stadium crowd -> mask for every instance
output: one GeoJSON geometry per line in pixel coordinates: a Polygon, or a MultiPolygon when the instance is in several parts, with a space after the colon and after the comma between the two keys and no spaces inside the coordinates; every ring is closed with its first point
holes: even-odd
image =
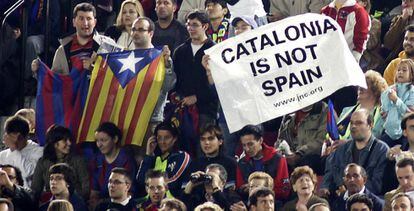
{"type": "MultiPolygon", "coordinates": [[[[7,19],[0,33],[0,114],[5,115],[13,113],[4,123],[3,148],[0,152],[0,210],[149,210],[201,210],[259,211],[266,210],[344,210],[353,211],[360,210],[381,211],[414,210],[414,60],[414,0],[391,1],[371,0],[135,0],[51,0],[33,0],[29,3],[28,38],[23,40],[19,9],[7,19]],[[354,87],[342,88],[327,98],[295,112],[258,125],[247,125],[237,132],[230,133],[216,90],[205,50],[225,40],[277,21],[304,13],[317,13],[332,17],[340,26],[351,53],[364,72],[368,88],[354,87]],[[55,74],[68,75],[74,68],[92,71],[98,53],[108,43],[128,50],[160,48],[166,70],[161,90],[151,117],[141,146],[122,144],[122,138],[127,135],[114,122],[102,122],[95,130],[95,142],[79,142],[69,126],[53,125],[47,129],[45,144],[41,146],[36,135],[35,108],[24,108],[14,113],[18,84],[17,69],[24,68],[25,95],[30,96],[36,94],[36,79],[41,60],[48,54],[54,54],[53,60],[44,60],[55,74]],[[328,98],[334,102],[336,121],[341,136],[332,139],[327,130],[328,98]],[[26,63],[20,63],[21,45],[24,41],[26,48],[26,63]],[[46,26],[50,26],[50,36],[45,36],[46,26]]],[[[5,0],[0,3],[1,14],[15,1],[5,0]]]]}

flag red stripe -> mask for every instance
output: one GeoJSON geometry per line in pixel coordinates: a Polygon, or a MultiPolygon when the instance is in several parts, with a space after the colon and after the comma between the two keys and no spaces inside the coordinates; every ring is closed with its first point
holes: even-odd
{"type": "Polygon", "coordinates": [[[86,104],[86,109],[84,110],[85,112],[85,116],[81,130],[81,133],[78,141],[85,141],[85,140],[90,129],[91,120],[94,113],[95,108],[98,101],[99,96],[104,80],[100,80],[97,78],[101,77],[105,77],[106,71],[110,71],[108,70],[108,66],[106,63],[102,57],[98,71],[98,74],[92,89],[89,100],[86,104]]]}
{"type": "Polygon", "coordinates": [[[126,87],[126,91],[124,97],[121,108],[119,112],[119,116],[118,127],[122,129],[124,128],[124,124],[125,122],[126,116],[132,96],[135,90],[136,85],[138,76],[137,76],[133,78],[126,87]]]}
{"type": "MultiPolygon", "coordinates": [[[[73,115],[73,96],[74,98],[73,94],[74,94],[72,89],[73,83],[72,79],[69,77],[67,77],[62,80],[63,89],[62,92],[63,92],[62,96],[65,97],[70,96],[71,99],[65,100],[63,100],[64,119],[64,124],[67,126],[69,126],[73,115]],[[66,88],[69,87],[71,88],[66,88]]],[[[76,70],[71,70],[74,71],[78,71],[76,70]]]]}
{"type": "Polygon", "coordinates": [[[160,59],[161,56],[158,56],[150,65],[141,88],[140,93],[138,97],[137,104],[135,108],[131,123],[125,140],[125,144],[131,144],[133,136],[134,136],[136,126],[137,126],[139,118],[147,98],[152,84],[154,80],[154,78],[160,59]]]}
{"type": "MultiPolygon", "coordinates": [[[[42,101],[43,99],[44,119],[44,125],[45,133],[48,128],[51,125],[55,122],[54,114],[53,109],[53,98],[52,94],[44,94],[42,101]]],[[[52,73],[50,71],[46,71],[43,84],[44,82],[42,93],[52,93],[53,89],[53,76],[49,75],[52,73]]]]}
{"type": "Polygon", "coordinates": [[[103,109],[103,113],[101,118],[100,123],[104,122],[109,121],[114,108],[114,104],[116,99],[117,94],[119,85],[118,79],[114,76],[115,77],[112,77],[108,95],[103,109]]]}

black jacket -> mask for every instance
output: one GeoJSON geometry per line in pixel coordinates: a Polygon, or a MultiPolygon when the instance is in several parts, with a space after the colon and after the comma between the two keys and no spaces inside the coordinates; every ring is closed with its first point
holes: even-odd
{"type": "Polygon", "coordinates": [[[200,114],[205,114],[213,118],[216,118],[218,110],[218,103],[217,94],[215,94],[215,90],[209,85],[205,70],[201,63],[202,59],[205,50],[211,47],[215,44],[212,40],[208,39],[203,45],[197,52],[194,57],[193,54],[191,44],[191,39],[189,39],[177,48],[174,53],[173,58],[174,70],[176,74],[177,78],[176,85],[174,91],[176,91],[179,96],[184,97],[196,95],[197,99],[197,105],[200,114]]]}

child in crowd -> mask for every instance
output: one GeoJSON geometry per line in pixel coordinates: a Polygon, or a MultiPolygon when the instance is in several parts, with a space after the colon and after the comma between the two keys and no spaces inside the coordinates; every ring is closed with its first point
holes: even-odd
{"type": "Polygon", "coordinates": [[[391,86],[385,91],[381,94],[382,111],[382,115],[384,119],[384,132],[381,139],[385,142],[391,147],[397,144],[401,144],[403,142],[401,125],[400,126],[403,115],[409,112],[414,111],[414,62],[410,59],[402,59],[398,67],[397,73],[395,77],[395,84],[391,86]]]}

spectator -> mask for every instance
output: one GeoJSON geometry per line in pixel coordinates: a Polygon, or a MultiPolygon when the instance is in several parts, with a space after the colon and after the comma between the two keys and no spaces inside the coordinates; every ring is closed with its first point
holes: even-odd
{"type": "Polygon", "coordinates": [[[329,205],[328,205],[324,203],[317,203],[313,205],[309,208],[309,211],[330,211],[329,205]]]}
{"type": "Polygon", "coordinates": [[[155,26],[153,40],[153,44],[156,46],[161,46],[168,45],[169,49],[170,49],[174,52],[177,47],[186,41],[189,37],[188,32],[184,26],[174,18],[174,13],[177,8],[177,0],[157,0],[156,2],[155,9],[158,19],[155,23],[155,26]]]}
{"type": "Polygon", "coordinates": [[[391,147],[397,144],[401,144],[405,141],[402,137],[401,120],[406,113],[414,111],[414,61],[407,59],[403,59],[399,64],[397,73],[395,77],[395,84],[391,86],[385,91],[381,94],[382,114],[383,118],[385,118],[384,129],[384,133],[381,139],[387,143],[391,147]]]}
{"type": "Polygon", "coordinates": [[[16,112],[15,115],[20,116],[27,119],[29,122],[29,132],[28,139],[32,140],[33,141],[37,142],[37,138],[35,132],[36,125],[35,116],[35,110],[30,108],[23,108],[25,109],[21,109],[16,112]]]}
{"type": "Polygon", "coordinates": [[[239,130],[240,141],[244,151],[244,155],[239,159],[237,168],[236,183],[237,188],[244,190],[248,187],[247,183],[249,175],[256,171],[262,171],[267,173],[273,178],[275,195],[275,200],[286,200],[290,193],[290,187],[288,169],[286,159],[276,152],[275,148],[268,146],[263,142],[262,131],[258,126],[248,125],[239,130]]]}
{"type": "Polygon", "coordinates": [[[223,210],[229,210],[231,205],[236,202],[239,202],[240,200],[239,196],[231,189],[227,189],[225,188],[227,180],[227,171],[222,165],[213,163],[206,167],[205,172],[199,171],[191,173],[190,180],[185,187],[182,199],[186,205],[189,210],[193,210],[196,206],[201,204],[205,202],[213,202],[219,205],[223,210]],[[205,186],[204,187],[200,194],[196,192],[196,187],[201,185],[205,186]]]}
{"type": "Polygon", "coordinates": [[[49,174],[48,169],[53,165],[57,163],[66,163],[74,170],[75,174],[75,182],[74,180],[75,189],[85,200],[89,195],[89,177],[85,160],[80,156],[74,154],[72,144],[72,135],[70,130],[65,127],[57,125],[52,125],[48,130],[46,136],[46,144],[43,152],[43,156],[38,161],[33,175],[33,179],[31,187],[35,196],[35,200],[39,200],[44,192],[50,192],[49,179],[49,174]]]}
{"type": "Polygon", "coordinates": [[[397,145],[391,148],[390,149],[387,154],[387,158],[391,160],[395,160],[397,162],[402,159],[405,158],[413,158],[414,160],[414,113],[407,113],[403,118],[401,122],[401,128],[403,132],[402,132],[406,139],[407,139],[407,143],[405,143],[402,145],[397,145]]]}
{"type": "Polygon", "coordinates": [[[175,198],[166,198],[161,201],[160,209],[158,210],[163,211],[187,211],[187,209],[184,203],[181,201],[175,198]]]}
{"type": "MultiPolygon", "coordinates": [[[[99,35],[95,30],[96,22],[96,10],[94,6],[88,3],[81,3],[76,5],[73,12],[73,25],[76,29],[76,33],[62,39],[61,44],[55,53],[52,66],[52,71],[67,75],[73,67],[79,70],[88,69],[90,70],[96,57],[95,53],[98,51],[99,46],[103,43],[107,43],[116,44],[113,40],[107,37],[99,35]]],[[[32,71],[36,73],[39,68],[39,62],[37,59],[32,61],[32,71]]]]}
{"type": "Polygon", "coordinates": [[[313,204],[320,203],[324,203],[329,205],[326,200],[318,197],[314,193],[316,186],[317,180],[316,175],[310,167],[306,166],[302,166],[300,167],[296,167],[292,173],[290,180],[293,185],[293,189],[297,194],[297,198],[291,201],[287,202],[284,206],[282,210],[287,211],[291,211],[300,210],[305,207],[307,211],[313,204]]]}
{"type": "Polygon", "coordinates": [[[24,183],[21,171],[17,168],[11,165],[0,165],[0,198],[6,198],[10,200],[13,204],[16,211],[22,211],[29,210],[35,207],[35,203],[32,198],[32,193],[29,188],[23,187],[24,183]]]}
{"type": "Polygon", "coordinates": [[[72,205],[69,201],[65,200],[57,199],[58,200],[54,200],[50,203],[48,208],[47,211],[74,211],[74,209],[72,205]]]}
{"type": "Polygon", "coordinates": [[[209,27],[207,31],[207,35],[216,43],[219,43],[227,39],[232,36],[233,32],[233,30],[229,20],[226,18],[229,17],[229,12],[227,8],[227,4],[225,0],[206,0],[205,3],[205,9],[207,13],[210,20],[210,22],[209,27]]]}
{"type": "Polygon", "coordinates": [[[52,195],[49,201],[44,204],[40,206],[39,211],[45,211],[48,209],[49,205],[53,200],[58,199],[63,199],[69,201],[73,206],[75,210],[83,211],[87,211],[88,209],[82,198],[75,192],[75,173],[71,167],[64,163],[57,163],[59,164],[52,165],[49,170],[50,180],[50,188],[52,195]]]}
{"type": "Polygon", "coordinates": [[[282,19],[288,17],[307,13],[311,12],[312,13],[317,13],[319,14],[321,10],[324,6],[328,5],[331,0],[292,0],[294,1],[288,0],[270,0],[270,9],[271,15],[269,18],[271,22],[274,22],[282,19]]]}
{"type": "Polygon", "coordinates": [[[43,152],[43,148],[36,143],[32,141],[27,139],[29,131],[29,124],[27,120],[19,116],[12,116],[7,119],[5,123],[5,132],[3,136],[3,143],[9,148],[0,152],[0,164],[7,164],[12,165],[16,167],[21,170],[23,176],[24,182],[24,187],[30,187],[33,173],[37,163],[43,152]]]}
{"type": "Polygon", "coordinates": [[[117,210],[133,210],[136,206],[136,201],[132,199],[131,195],[129,193],[130,189],[132,185],[132,179],[130,173],[127,169],[117,167],[112,169],[107,186],[108,186],[110,200],[106,200],[99,204],[95,209],[96,211],[117,210]]]}
{"type": "Polygon", "coordinates": [[[248,204],[248,196],[252,193],[255,188],[264,187],[271,189],[274,187],[273,182],[273,178],[268,174],[264,172],[259,171],[255,171],[249,176],[248,181],[249,186],[248,187],[248,193],[243,192],[239,194],[243,197],[243,201],[238,202],[232,205],[231,206],[230,210],[234,211],[238,211],[247,210],[246,204],[248,204]]]}
{"type": "Polygon", "coordinates": [[[345,35],[348,46],[357,62],[359,62],[363,52],[366,48],[370,26],[370,19],[367,11],[354,0],[333,0],[330,4],[326,6],[322,9],[321,13],[334,19],[337,21],[345,35]]]}
{"type": "Polygon", "coordinates": [[[347,201],[347,211],[354,211],[359,210],[370,211],[374,211],[373,206],[373,204],[370,198],[364,194],[354,194],[354,195],[350,197],[347,201]]]}
{"type": "MultiPolygon", "coordinates": [[[[360,61],[360,65],[364,72],[365,71],[373,69],[378,70],[379,70],[380,66],[383,62],[384,60],[379,51],[381,47],[381,21],[377,19],[372,15],[370,15],[371,25],[369,32],[369,37],[367,43],[366,50],[364,51],[360,61]]],[[[364,7],[368,14],[370,14],[371,8],[371,1],[369,0],[357,0],[357,3],[364,7]]]]}
{"type": "Polygon", "coordinates": [[[166,198],[169,197],[167,193],[168,191],[168,178],[165,172],[164,172],[157,170],[150,170],[146,173],[145,178],[145,185],[146,185],[145,189],[148,195],[148,196],[138,199],[138,203],[137,208],[140,208],[144,210],[156,210],[160,209],[161,201],[166,198]]]}
{"type": "MultiPolygon", "coordinates": [[[[410,0],[402,0],[401,3],[402,8],[401,13],[393,18],[390,26],[384,37],[384,44],[383,42],[385,48],[391,51],[386,59],[385,63],[388,64],[392,60],[397,57],[401,57],[403,55],[400,53],[403,49],[405,50],[404,44],[407,40],[406,39],[407,34],[404,34],[404,28],[406,33],[407,33],[406,27],[407,27],[414,22],[413,14],[414,2],[410,0]]],[[[388,83],[389,80],[386,78],[388,83]]],[[[391,80],[394,78],[392,76],[391,80]]],[[[411,57],[410,55],[407,56],[411,57]]],[[[414,32],[414,30],[411,31],[414,32]]]]}
{"type": "Polygon", "coordinates": [[[0,198],[0,210],[5,211],[14,211],[14,207],[12,201],[11,203],[8,199],[2,198],[0,198]]]}
{"type": "Polygon", "coordinates": [[[188,15],[193,12],[197,10],[204,10],[205,6],[205,0],[183,0],[179,9],[178,14],[178,21],[184,24],[187,22],[188,15]]]}
{"type": "Polygon", "coordinates": [[[235,35],[238,35],[244,32],[252,30],[258,27],[256,21],[255,23],[254,19],[247,16],[241,16],[239,17],[235,17],[232,22],[232,26],[234,27],[234,31],[235,35]]]}
{"type": "Polygon", "coordinates": [[[395,195],[392,200],[392,211],[399,211],[401,210],[414,211],[414,202],[412,198],[408,195],[403,193],[398,193],[400,194],[395,195]]]}
{"type": "Polygon", "coordinates": [[[372,200],[373,204],[373,210],[381,211],[384,205],[384,201],[374,194],[370,190],[364,186],[367,180],[367,175],[365,169],[358,165],[354,163],[349,163],[346,167],[344,171],[344,184],[347,192],[341,194],[335,198],[332,204],[332,209],[340,211],[346,211],[346,202],[349,197],[355,194],[364,194],[368,196],[372,200]]]}
{"type": "MultiPolygon", "coordinates": [[[[215,163],[219,164],[225,167],[228,177],[226,181],[227,187],[235,185],[236,178],[236,174],[235,170],[237,166],[237,163],[235,159],[229,156],[225,155],[224,150],[223,144],[224,142],[222,130],[217,126],[213,125],[209,125],[201,131],[200,140],[200,144],[202,153],[201,157],[194,159],[190,165],[189,171],[187,175],[188,177],[192,173],[198,171],[204,171],[206,167],[210,164],[215,163]]],[[[188,181],[188,178],[185,180],[188,181]]]]}
{"type": "Polygon", "coordinates": [[[162,122],[155,127],[154,135],[148,140],[146,154],[142,162],[137,175],[137,180],[139,187],[145,188],[145,173],[150,169],[159,170],[165,172],[168,176],[168,189],[172,194],[172,195],[177,197],[181,195],[181,186],[184,178],[184,174],[187,170],[191,161],[190,155],[187,153],[182,151],[178,151],[176,146],[179,134],[177,129],[171,122],[162,122]]]}
{"type": "Polygon", "coordinates": [[[275,196],[274,192],[271,189],[263,187],[262,188],[258,188],[254,189],[252,193],[249,197],[249,203],[250,211],[271,211],[275,210],[274,208],[275,200],[275,196]]]}
{"type": "MultiPolygon", "coordinates": [[[[350,133],[351,135],[350,118],[352,113],[362,108],[368,110],[373,117],[373,127],[372,132],[375,137],[381,137],[383,130],[383,123],[381,115],[381,100],[380,102],[381,93],[386,90],[388,86],[386,82],[382,76],[378,72],[370,70],[365,73],[365,78],[367,85],[367,89],[359,87],[358,89],[357,104],[349,107],[345,107],[342,111],[340,115],[337,123],[340,135],[340,140],[346,140],[351,138],[350,133]]],[[[334,142],[333,145],[340,142],[334,142]]]]}
{"type": "Polygon", "coordinates": [[[320,161],[321,149],[326,133],[326,125],[328,109],[326,103],[321,101],[293,113],[284,116],[280,127],[278,140],[286,140],[290,147],[290,148],[294,153],[290,155],[286,155],[286,159],[289,165],[292,169],[298,166],[308,165],[317,173],[322,176],[323,172],[320,161]]]}
{"type": "MultiPolygon", "coordinates": [[[[91,185],[90,204],[95,207],[99,198],[109,198],[108,187],[107,186],[112,169],[116,167],[121,167],[127,169],[130,173],[131,178],[135,177],[137,170],[136,163],[132,156],[129,156],[121,146],[122,135],[121,131],[114,123],[108,122],[104,122],[96,129],[95,138],[96,144],[100,152],[89,162],[89,172],[91,185]]],[[[134,193],[134,188],[135,183],[133,183],[130,190],[134,193]]]]}
{"type": "Polygon", "coordinates": [[[396,58],[391,61],[386,68],[384,72],[384,77],[388,84],[389,85],[393,85],[395,82],[395,76],[397,72],[397,68],[402,59],[411,59],[411,61],[414,57],[414,25],[410,25],[405,28],[405,32],[403,41],[402,45],[403,47],[403,51],[402,51],[398,54],[398,58],[396,58]]]}
{"type": "Polygon", "coordinates": [[[334,194],[343,183],[343,172],[345,169],[347,164],[352,163],[356,163],[364,168],[367,172],[368,178],[366,186],[369,190],[375,194],[379,194],[381,192],[383,175],[386,164],[386,154],[388,147],[386,144],[372,135],[372,117],[367,109],[359,109],[353,113],[350,120],[351,128],[351,135],[352,139],[344,144],[339,146],[334,153],[330,155],[327,159],[323,181],[320,191],[321,195],[326,196],[330,193],[334,194]]]}
{"type": "Polygon", "coordinates": [[[132,34],[131,30],[133,22],[139,17],[143,17],[144,12],[141,3],[137,0],[127,0],[122,2],[121,7],[114,26],[110,26],[109,28],[105,30],[105,35],[115,40],[117,44],[125,48],[126,49],[131,50],[135,49],[133,42],[132,34]]]}
{"type": "Polygon", "coordinates": [[[223,209],[219,206],[216,204],[212,202],[206,202],[202,204],[197,206],[194,210],[197,211],[223,211],[223,209]]]}
{"type": "Polygon", "coordinates": [[[414,160],[410,158],[405,158],[397,162],[395,169],[397,178],[399,184],[398,188],[388,192],[384,195],[384,200],[385,202],[383,211],[384,210],[391,210],[392,208],[391,201],[392,203],[392,198],[399,193],[403,193],[410,192],[414,190],[414,160]]]}
{"type": "Polygon", "coordinates": [[[177,76],[177,82],[174,90],[181,99],[180,104],[183,106],[191,106],[195,105],[198,109],[199,115],[199,131],[209,124],[215,124],[218,110],[218,102],[217,95],[213,89],[209,85],[205,70],[201,63],[204,51],[214,45],[213,41],[207,37],[206,32],[209,26],[209,20],[206,13],[197,11],[190,14],[187,20],[187,29],[190,35],[190,39],[178,47],[175,51],[173,57],[174,70],[177,76]]]}
{"type": "MultiPolygon", "coordinates": [[[[168,92],[174,87],[176,79],[176,75],[172,70],[172,64],[170,56],[171,53],[169,47],[165,45],[162,50],[163,60],[164,60],[165,72],[163,83],[161,88],[157,102],[154,109],[148,126],[145,134],[144,141],[148,140],[151,134],[154,129],[159,123],[163,121],[164,117],[164,105],[165,107],[168,92]]],[[[155,48],[152,44],[152,38],[154,34],[154,30],[155,26],[152,20],[146,17],[140,17],[134,21],[132,31],[132,38],[136,49],[144,49],[155,48]]],[[[138,154],[140,155],[136,156],[137,160],[142,161],[142,156],[145,152],[145,148],[141,146],[142,154],[139,150],[138,154]]],[[[145,141],[142,146],[146,146],[145,141]]]]}

